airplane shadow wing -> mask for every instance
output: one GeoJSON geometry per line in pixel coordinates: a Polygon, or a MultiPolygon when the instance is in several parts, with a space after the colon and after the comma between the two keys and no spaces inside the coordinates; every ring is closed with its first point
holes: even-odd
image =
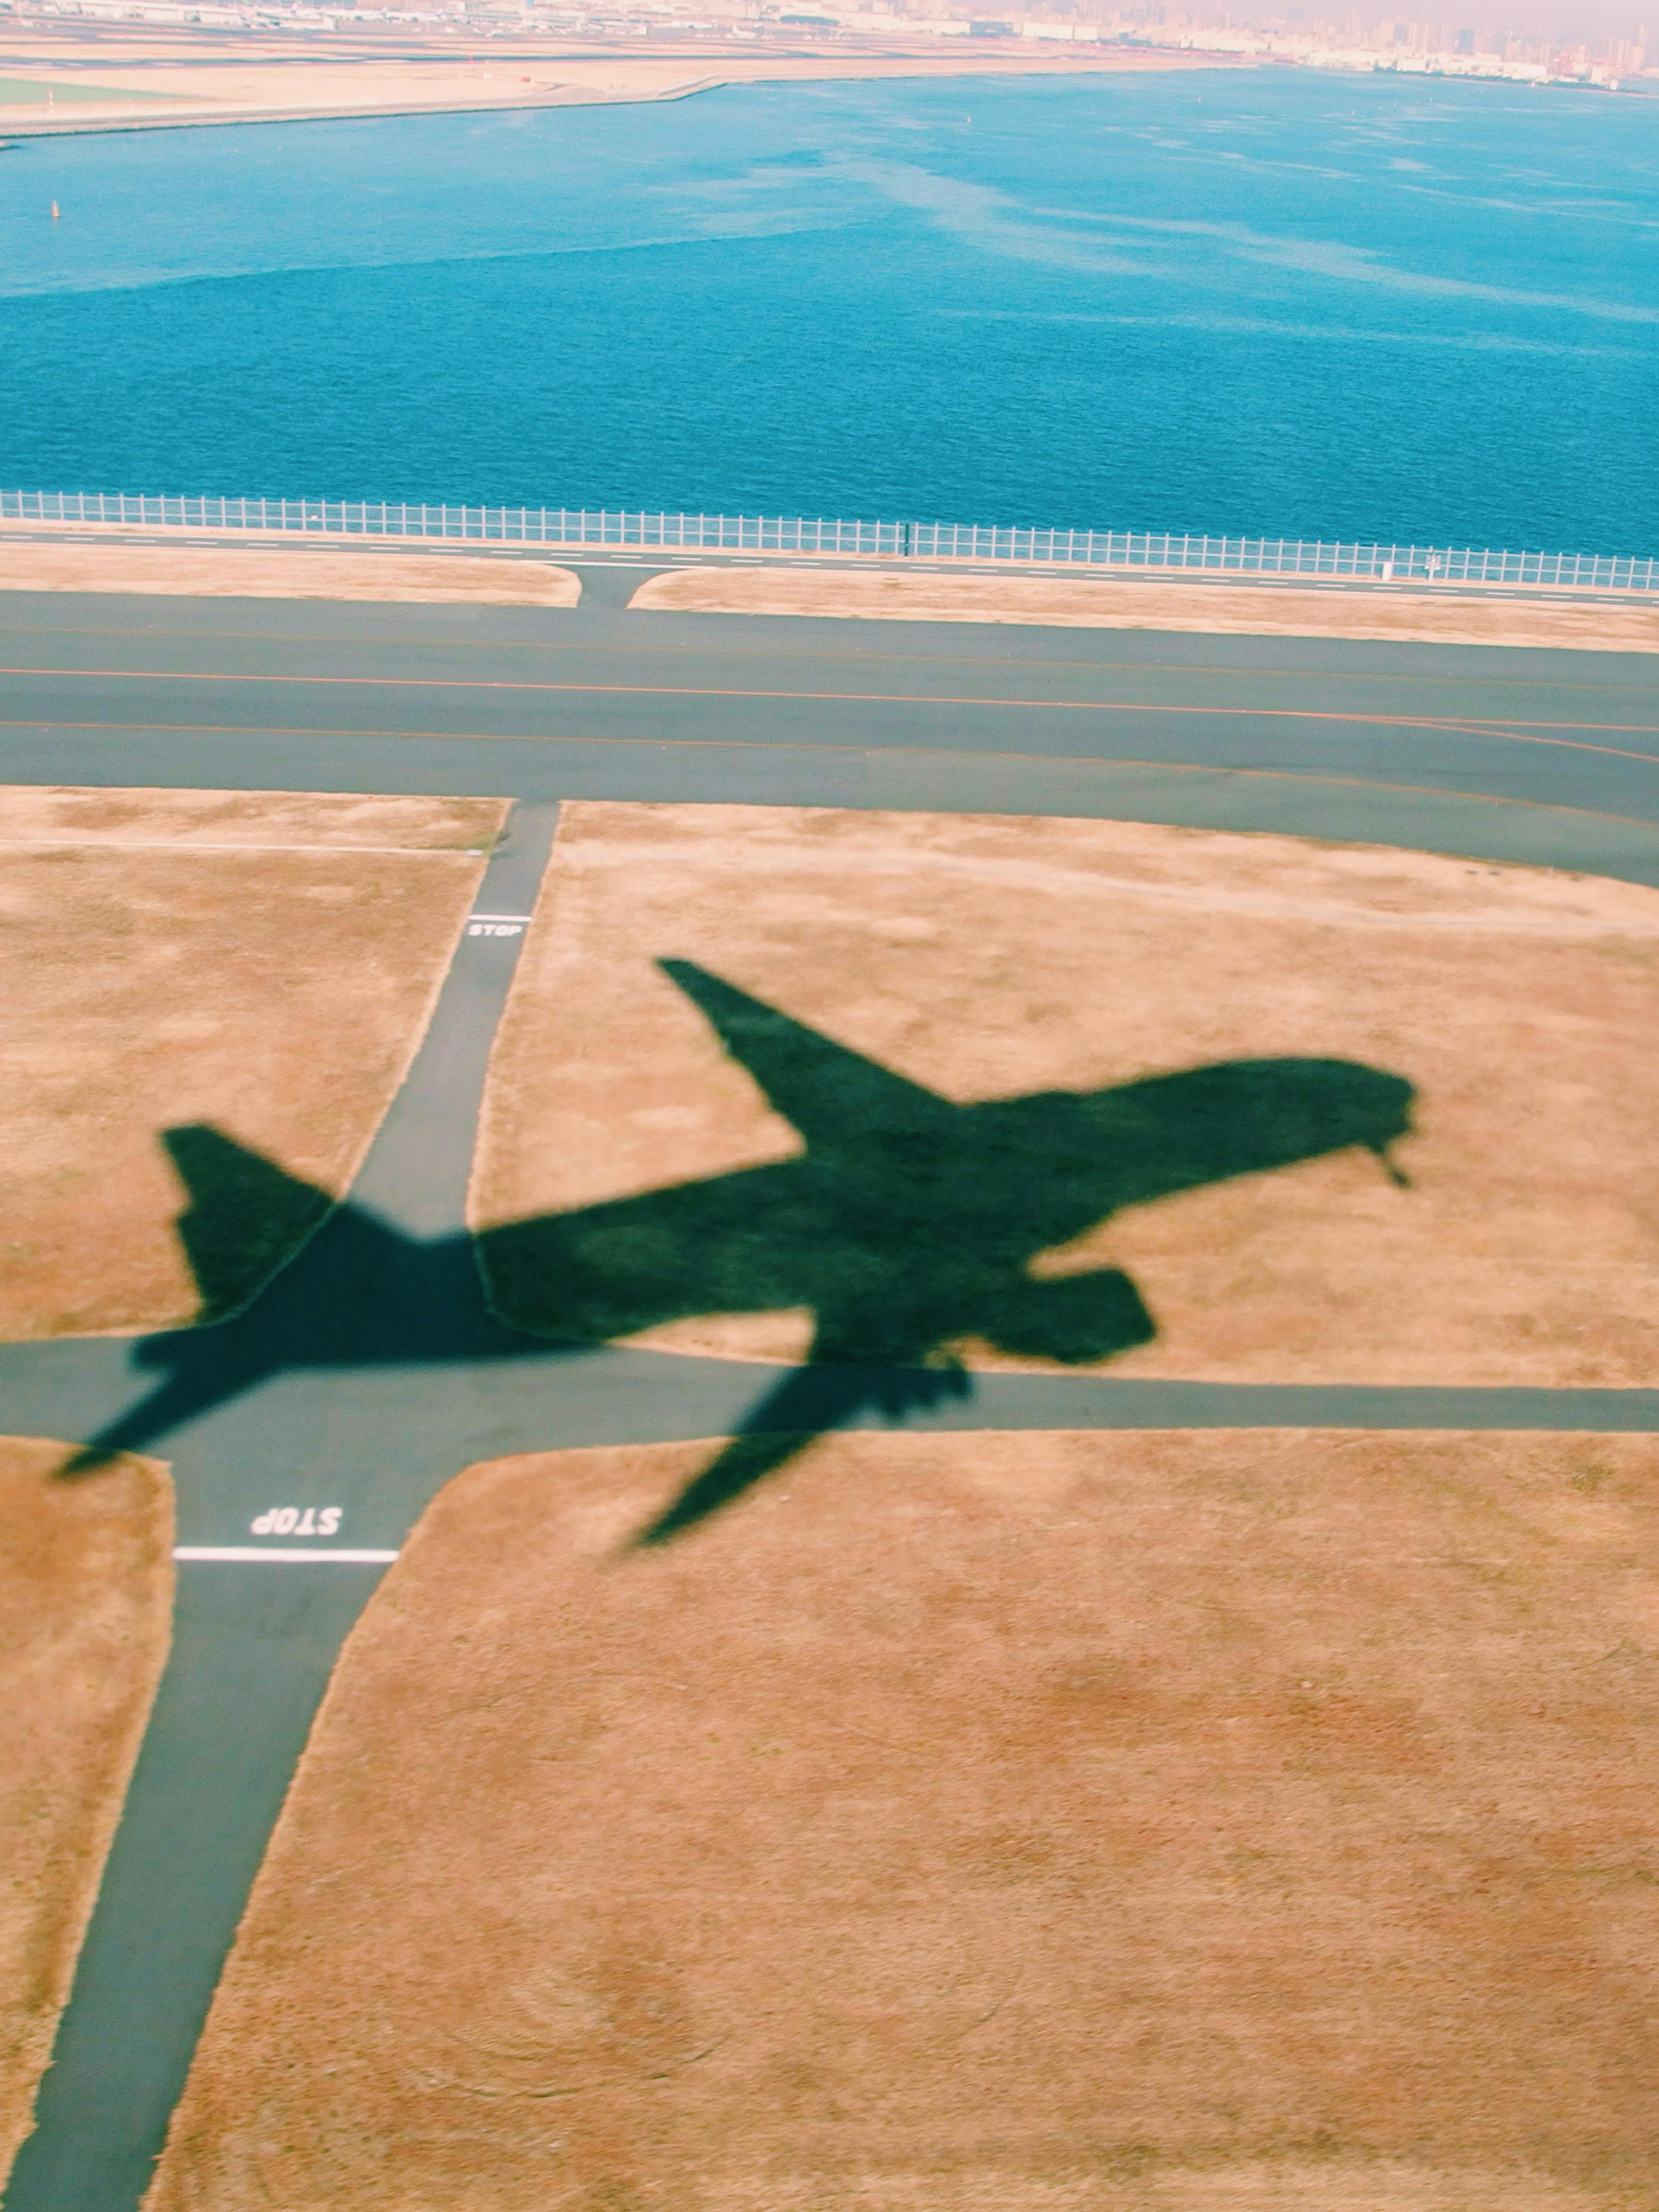
{"type": "MultiPolygon", "coordinates": [[[[213,1401],[205,1395],[193,1376],[170,1375],[136,1403],[106,1425],[62,1462],[56,1471],[63,1478],[96,1474],[121,1452],[139,1451],[202,1413],[213,1401]]],[[[222,1394],[230,1396],[240,1383],[222,1394]]]]}
{"type": "Polygon", "coordinates": [[[908,1413],[972,1395],[973,1377],[956,1362],[929,1366],[876,1367],[836,1364],[821,1334],[812,1362],[786,1372],[751,1409],[740,1431],[655,1519],[630,1540],[629,1549],[654,1548],[683,1534],[735,1501],[831,1431],[842,1427],[868,1407],[896,1422],[908,1413]]]}

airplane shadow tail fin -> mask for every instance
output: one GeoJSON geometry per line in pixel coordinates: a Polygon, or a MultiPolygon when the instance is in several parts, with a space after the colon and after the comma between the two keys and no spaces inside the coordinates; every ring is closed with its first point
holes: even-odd
{"type": "Polygon", "coordinates": [[[173,1127],[161,1132],[161,1140],[190,1198],[190,1206],[177,1218],[176,1230],[201,1296],[198,1322],[228,1319],[246,1304],[322,1223],[337,1202],[330,1194],[290,1175],[206,1123],[173,1127]]]}

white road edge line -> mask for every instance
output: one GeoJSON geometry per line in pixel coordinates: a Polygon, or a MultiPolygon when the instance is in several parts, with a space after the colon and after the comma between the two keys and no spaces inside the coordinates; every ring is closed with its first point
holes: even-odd
{"type": "Polygon", "coordinates": [[[320,1561],[349,1564],[380,1564],[395,1561],[399,1553],[390,1549],[352,1549],[234,1546],[176,1546],[171,1554],[176,1562],[255,1562],[294,1563],[320,1561]]]}

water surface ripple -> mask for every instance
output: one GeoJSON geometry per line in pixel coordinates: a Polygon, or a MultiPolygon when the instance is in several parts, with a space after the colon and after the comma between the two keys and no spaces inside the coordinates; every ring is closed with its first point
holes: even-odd
{"type": "Polygon", "coordinates": [[[1659,100],[1276,71],[750,87],[659,106],[182,131],[22,143],[0,157],[0,482],[33,487],[701,508],[1659,551],[1659,100]]]}

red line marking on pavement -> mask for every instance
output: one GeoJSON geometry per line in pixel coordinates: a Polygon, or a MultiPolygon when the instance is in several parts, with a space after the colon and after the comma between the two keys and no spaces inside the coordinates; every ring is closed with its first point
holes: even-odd
{"type": "Polygon", "coordinates": [[[1531,734],[1531,731],[1586,728],[1659,737],[1659,726],[1531,723],[1521,729],[1476,720],[1285,708],[1193,706],[1127,701],[1037,699],[561,683],[512,679],[459,679],[187,672],[0,667],[0,674],[33,678],[64,677],[155,682],[446,690],[653,697],[713,698],[829,703],[890,703],[908,706],[1184,715],[1209,718],[1295,719],[1420,730],[1434,733],[1498,738],[1509,742],[1559,747],[1659,765],[1659,756],[1576,739],[1531,734]]]}
{"type": "MultiPolygon", "coordinates": [[[[1336,670],[1262,666],[1241,671],[1222,663],[1158,663],[1100,657],[1069,659],[1005,653],[994,656],[996,666],[1006,668],[1128,670],[1139,673],[1314,680],[1338,674],[1336,670]]],[[[1601,691],[1609,686],[1587,679],[1575,682],[1531,675],[1487,678],[1499,686],[1507,684],[1534,692],[1601,691]]],[[[543,638],[493,641],[501,649],[516,653],[569,653],[584,649],[571,640],[543,638]]],[[[167,635],[174,641],[192,637],[216,643],[269,641],[269,633],[240,633],[216,628],[201,633],[173,627],[167,635]]],[[[871,649],[854,656],[862,663],[931,665],[945,657],[917,652],[903,653],[871,649]]],[[[1441,672],[1393,669],[1374,679],[1391,684],[1444,683],[1441,672]]],[[[130,629],[82,624],[43,632],[91,638],[125,638],[134,635],[130,629]]],[[[714,649],[705,647],[670,648],[630,641],[630,655],[640,659],[661,658],[670,651],[707,653],[714,649]]],[[[1627,727],[1624,725],[1595,726],[1575,723],[1555,726],[1564,727],[1627,727]]],[[[825,647],[814,657],[830,661],[838,656],[825,647]]],[[[31,625],[19,624],[17,635],[30,635],[31,625]]],[[[953,665],[960,665],[966,655],[948,656],[953,665]]],[[[350,642],[326,635],[324,643],[350,642]]],[[[303,607],[323,603],[297,602],[290,605],[303,607]]],[[[1224,634],[1194,633],[1200,636],[1224,634]]]]}

